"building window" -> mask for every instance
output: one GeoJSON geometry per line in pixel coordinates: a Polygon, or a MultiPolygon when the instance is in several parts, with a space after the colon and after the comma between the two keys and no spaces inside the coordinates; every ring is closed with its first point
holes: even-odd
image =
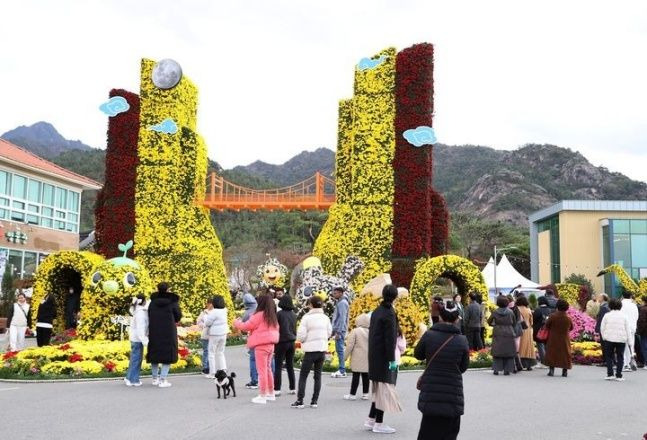
{"type": "Polygon", "coordinates": [[[24,251],[23,270],[23,278],[29,278],[33,277],[37,267],[37,252],[24,251]]]}
{"type": "Polygon", "coordinates": [[[10,269],[13,276],[22,278],[22,262],[23,252],[18,250],[9,250],[7,263],[10,269]]]}
{"type": "Polygon", "coordinates": [[[14,174],[12,182],[12,196],[15,198],[25,199],[27,191],[27,178],[14,174]]]}
{"type": "Polygon", "coordinates": [[[553,216],[537,223],[538,232],[550,231],[550,253],[551,283],[557,283],[561,282],[560,253],[559,228],[559,216],[553,216]]]}
{"type": "Polygon", "coordinates": [[[5,171],[0,171],[0,194],[9,197],[0,197],[0,220],[10,220],[18,222],[23,222],[44,227],[71,232],[78,232],[79,226],[80,200],[80,192],[77,192],[5,171]],[[54,208],[59,208],[55,212],[54,208]]]}
{"type": "MultiPolygon", "coordinates": [[[[609,231],[609,225],[602,226],[603,261],[603,266],[606,267],[612,264],[611,261],[611,256],[610,249],[611,247],[609,231]]],[[[604,274],[604,291],[609,293],[613,293],[613,282],[611,273],[604,274]]]]}
{"type": "MultiPolygon", "coordinates": [[[[609,261],[621,265],[632,278],[637,282],[641,277],[641,273],[647,272],[647,220],[637,219],[628,220],[622,219],[609,220],[611,227],[611,235],[608,239],[611,248],[609,261]]],[[[619,292],[619,280],[615,277],[609,277],[616,281],[611,283],[611,290],[616,297],[619,292]]],[[[605,289],[606,287],[606,276],[605,278],[605,289]]]]}

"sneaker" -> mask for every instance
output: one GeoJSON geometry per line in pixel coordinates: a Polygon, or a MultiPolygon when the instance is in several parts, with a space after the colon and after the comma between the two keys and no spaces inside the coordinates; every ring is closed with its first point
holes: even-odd
{"type": "Polygon", "coordinates": [[[165,379],[164,379],[162,380],[161,380],[158,386],[160,387],[158,388],[165,388],[170,387],[173,385],[165,379]]]}
{"type": "Polygon", "coordinates": [[[251,382],[247,384],[245,386],[246,389],[258,389],[258,383],[251,382]]]}
{"type": "Polygon", "coordinates": [[[289,406],[291,406],[291,408],[302,409],[305,407],[305,406],[302,401],[298,401],[298,400],[289,406]]]}
{"type": "Polygon", "coordinates": [[[345,400],[353,400],[351,401],[357,400],[357,397],[355,395],[349,394],[347,394],[343,396],[344,401],[345,400]]]}
{"type": "Polygon", "coordinates": [[[331,374],[332,379],[333,378],[343,378],[347,377],[347,374],[345,372],[337,371],[331,374]]]}
{"type": "Polygon", "coordinates": [[[152,385],[155,386],[159,386],[160,382],[159,378],[155,377],[154,377],[152,381],[152,385]]]}
{"type": "Polygon", "coordinates": [[[129,387],[133,386],[133,383],[131,382],[126,378],[124,378],[125,385],[129,387]]]}
{"type": "Polygon", "coordinates": [[[647,370],[647,365],[642,368],[645,370],[647,370]]]}
{"type": "Polygon", "coordinates": [[[625,378],[623,377],[617,377],[616,376],[615,381],[621,381],[619,382],[624,381],[625,381],[625,378]]]}
{"type": "Polygon", "coordinates": [[[369,394],[363,394],[361,399],[364,400],[368,400],[369,398],[369,394]]]}
{"type": "Polygon", "coordinates": [[[372,431],[374,426],[375,426],[375,420],[370,418],[368,418],[364,423],[364,428],[368,430],[372,431]]]}
{"type": "Polygon", "coordinates": [[[632,372],[632,370],[630,366],[626,365],[623,368],[623,372],[632,372]]]}
{"type": "Polygon", "coordinates": [[[608,376],[604,379],[607,380],[613,380],[616,378],[612,375],[608,376]]]}
{"type": "Polygon", "coordinates": [[[281,392],[280,390],[276,390],[275,392],[274,390],[274,396],[277,397],[281,396],[281,392]]]}
{"type": "Polygon", "coordinates": [[[215,375],[212,375],[207,373],[202,375],[204,376],[203,377],[207,378],[208,379],[215,379],[215,375]]]}
{"type": "Polygon", "coordinates": [[[289,396],[290,395],[296,395],[296,390],[292,390],[294,389],[288,391],[289,396]]]}
{"type": "Polygon", "coordinates": [[[372,432],[377,433],[391,434],[396,432],[397,431],[393,428],[389,426],[382,423],[375,423],[375,424],[372,429],[372,432]]]}
{"type": "Polygon", "coordinates": [[[318,406],[317,402],[311,402],[309,406],[314,409],[318,408],[318,406]]]}
{"type": "Polygon", "coordinates": [[[633,371],[637,371],[638,368],[636,364],[632,363],[630,366],[631,370],[633,371]]]}
{"type": "Polygon", "coordinates": [[[271,394],[263,396],[264,397],[266,401],[275,401],[276,399],[276,398],[274,394],[271,394]]]}
{"type": "Polygon", "coordinates": [[[260,395],[255,397],[251,400],[252,403],[259,404],[266,404],[266,397],[260,395]]]}
{"type": "Polygon", "coordinates": [[[140,381],[137,382],[132,384],[134,387],[139,387],[143,385],[144,384],[140,381]]]}

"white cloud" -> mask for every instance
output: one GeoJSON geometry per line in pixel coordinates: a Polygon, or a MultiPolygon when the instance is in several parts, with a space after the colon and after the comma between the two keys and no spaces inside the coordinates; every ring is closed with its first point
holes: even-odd
{"type": "Polygon", "coordinates": [[[105,145],[106,117],[97,109],[113,86],[138,91],[139,58],[175,58],[200,89],[199,130],[208,143],[210,157],[228,167],[259,159],[279,164],[303,149],[335,146],[337,101],[352,94],[353,66],[359,59],[392,44],[400,49],[422,40],[435,43],[435,128],[440,141],[449,144],[472,143],[510,149],[529,142],[551,143],[576,149],[596,164],[647,182],[647,111],[647,58],[647,3],[643,1],[547,1],[533,4],[515,1],[318,1],[130,1],[92,2],[61,0],[56,2],[26,0],[3,5],[0,32],[1,87],[0,132],[41,120],[50,121],[65,135],[101,148],[105,145]],[[240,135],[252,124],[257,132],[240,135]]]}

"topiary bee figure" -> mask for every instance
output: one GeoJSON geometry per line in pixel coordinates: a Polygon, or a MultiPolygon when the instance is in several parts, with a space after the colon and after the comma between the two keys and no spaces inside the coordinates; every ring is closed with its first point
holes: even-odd
{"type": "Polygon", "coordinates": [[[128,250],[132,248],[134,241],[130,240],[125,244],[119,244],[118,249],[123,252],[123,256],[110,259],[101,263],[84,283],[85,287],[83,295],[88,299],[84,301],[79,329],[79,335],[86,339],[90,338],[99,339],[117,339],[120,333],[119,326],[110,321],[113,316],[127,316],[133,298],[141,293],[148,296],[153,289],[152,281],[147,270],[136,261],[127,257],[128,250]]]}

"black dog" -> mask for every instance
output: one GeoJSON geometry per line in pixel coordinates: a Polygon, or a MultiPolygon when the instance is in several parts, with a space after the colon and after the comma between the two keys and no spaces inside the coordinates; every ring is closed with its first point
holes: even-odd
{"type": "Polygon", "coordinates": [[[223,389],[223,396],[225,400],[229,394],[233,392],[233,397],[236,397],[234,379],[236,375],[233,371],[229,376],[225,370],[218,370],[215,374],[215,379],[214,381],[217,386],[218,398],[219,399],[221,398],[221,394],[220,390],[223,389]]]}

